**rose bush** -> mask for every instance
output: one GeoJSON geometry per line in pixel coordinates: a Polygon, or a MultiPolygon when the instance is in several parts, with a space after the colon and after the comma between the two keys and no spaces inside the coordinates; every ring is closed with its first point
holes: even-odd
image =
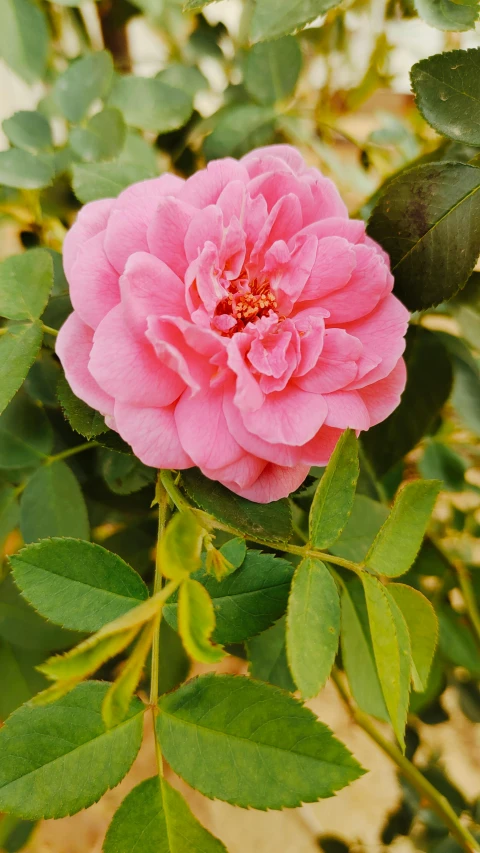
{"type": "Polygon", "coordinates": [[[239,161],[230,158],[214,161],[185,181],[171,173],[135,184],[114,198],[87,203],[64,242],[64,263],[74,310],[59,333],[57,351],[74,394],[101,412],[147,466],[182,469],[194,465],[238,494],[263,503],[286,496],[301,484],[312,465],[325,465],[345,427],[361,432],[383,420],[396,408],[405,385],[404,340],[409,313],[392,292],[393,282],[387,254],[366,233],[363,221],[351,220],[334,184],[314,168],[309,168],[294,147],[278,145],[255,150],[239,161]]]}

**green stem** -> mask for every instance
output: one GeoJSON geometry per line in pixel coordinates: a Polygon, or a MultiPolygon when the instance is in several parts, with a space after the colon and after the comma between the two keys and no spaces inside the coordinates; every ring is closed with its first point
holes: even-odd
{"type": "Polygon", "coordinates": [[[380,733],[368,715],[355,706],[344,685],[337,671],[332,671],[332,678],[343,701],[355,721],[377,744],[391,759],[397,766],[402,774],[422,797],[428,802],[431,809],[443,821],[462,848],[467,853],[480,853],[480,849],[474,837],[461,822],[447,799],[435,789],[435,788],[409,759],[404,756],[397,747],[380,733]]]}
{"type": "MultiPolygon", "coordinates": [[[[99,443],[95,441],[89,441],[71,448],[67,448],[66,450],[52,456],[48,456],[43,459],[40,467],[47,467],[58,461],[71,457],[93,447],[98,447],[99,443]]],[[[15,488],[14,495],[16,498],[24,491],[30,479],[26,479],[15,488]]]]}
{"type": "Polygon", "coordinates": [[[54,328],[49,326],[42,323],[42,328],[43,332],[50,335],[54,337],[57,337],[59,332],[55,329],[54,328]]]}
{"type": "MultiPolygon", "coordinates": [[[[153,637],[151,663],[150,702],[151,706],[157,764],[159,776],[163,777],[163,760],[156,725],[156,718],[158,711],[159,672],[160,656],[160,633],[162,609],[157,616],[153,637]]],[[[158,504],[158,528],[153,595],[161,592],[163,581],[160,554],[160,542],[164,533],[168,517],[168,502],[169,496],[162,483],[162,472],[159,471],[157,480],[156,497],[158,504]]]]}

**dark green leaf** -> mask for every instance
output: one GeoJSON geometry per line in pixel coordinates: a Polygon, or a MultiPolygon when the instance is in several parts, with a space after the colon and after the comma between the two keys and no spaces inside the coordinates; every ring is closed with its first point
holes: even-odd
{"type": "Polygon", "coordinates": [[[71,122],[80,122],[86,115],[94,100],[105,97],[111,85],[113,74],[113,64],[111,56],[107,51],[100,51],[82,57],[74,61],[64,73],[57,80],[54,87],[54,97],[64,116],[71,122]]]}
{"type": "Polygon", "coordinates": [[[57,387],[57,396],[66,417],[73,429],[80,434],[88,439],[90,439],[108,431],[108,429],[103,416],[74,395],[74,394],[63,375],[59,381],[57,387]]]}
{"type": "Polygon", "coordinates": [[[49,465],[40,467],[29,481],[21,499],[21,529],[25,543],[34,542],[39,539],[56,536],[69,536],[82,539],[89,539],[89,526],[87,512],[83,496],[77,480],[68,465],[61,460],[49,465]]]}
{"type": "Polygon", "coordinates": [[[452,297],[464,286],[474,267],[480,251],[480,169],[461,163],[440,162],[417,166],[401,174],[390,183],[374,209],[368,227],[369,234],[383,246],[390,256],[395,282],[394,292],[410,310],[422,310],[452,297]]]}
{"type": "Polygon", "coordinates": [[[0,636],[10,643],[25,649],[46,652],[68,647],[77,641],[80,635],[63,629],[46,621],[28,605],[19,592],[12,579],[8,574],[0,586],[0,636]]]}
{"type": "Polygon", "coordinates": [[[480,436],[480,368],[467,346],[460,339],[447,334],[441,333],[439,336],[442,342],[446,346],[451,357],[453,368],[453,388],[451,401],[460,418],[466,426],[476,434],[480,436]]]}
{"type": "Polygon", "coordinates": [[[253,13],[250,31],[251,41],[256,42],[274,38],[291,33],[297,29],[309,23],[338,4],[338,0],[285,0],[279,3],[274,0],[257,0],[253,13]]]}
{"type": "Polygon", "coordinates": [[[465,617],[460,615],[449,609],[443,609],[438,614],[440,630],[439,637],[439,644],[442,654],[455,665],[464,667],[475,677],[480,677],[480,658],[476,642],[465,617]]]}
{"type": "Polygon", "coordinates": [[[365,557],[378,532],[388,515],[388,509],[382,504],[363,495],[357,495],[354,500],[352,512],[340,537],[329,549],[335,555],[360,563],[365,557]]]}
{"type": "Polygon", "coordinates": [[[253,99],[263,104],[270,104],[284,99],[291,95],[295,88],[302,64],[302,55],[300,47],[296,39],[289,35],[281,39],[266,43],[254,45],[252,49],[247,52],[243,65],[245,87],[253,99]]]}
{"type": "Polygon", "coordinates": [[[99,545],[76,539],[47,539],[26,547],[10,557],[14,578],[24,597],[43,616],[55,623],[76,631],[94,632],[130,610],[148,597],[148,591],[138,574],[120,558],[99,545]]]}
{"type": "Polygon", "coordinates": [[[354,431],[346,430],[339,440],[318,486],[311,506],[309,523],[310,531],[310,539],[313,549],[324,549],[336,542],[347,522],[352,509],[359,472],[358,444],[354,431]]]}
{"type": "Polygon", "coordinates": [[[252,677],[279,687],[289,692],[294,692],[296,688],[288,666],[286,651],[286,621],[283,617],[270,628],[259,635],[250,639],[247,645],[247,651],[249,663],[249,671],[252,677]]]}
{"type": "Polygon", "coordinates": [[[317,695],[324,685],[330,674],[338,648],[340,629],[340,600],[335,582],[330,572],[322,561],[312,558],[305,558],[296,569],[289,598],[287,616],[287,655],[293,677],[303,697],[307,699],[317,695]]]}
{"type": "Polygon", "coordinates": [[[424,21],[431,26],[444,31],[453,31],[455,32],[473,29],[478,18],[479,12],[478,7],[476,3],[458,3],[453,0],[414,0],[415,6],[419,14],[424,21]]]}
{"type": "Polygon", "coordinates": [[[450,491],[462,491],[465,486],[465,472],[468,466],[465,460],[448,446],[436,440],[432,440],[427,444],[422,458],[418,464],[419,471],[424,479],[437,479],[443,481],[443,488],[450,491]]]}
{"type": "Polygon", "coordinates": [[[362,442],[378,476],[382,476],[410,451],[432,427],[441,409],[449,397],[452,384],[452,369],[450,359],[443,343],[439,336],[419,326],[410,327],[407,337],[407,348],[405,357],[407,368],[407,384],[399,406],[384,422],[372,428],[362,436],[362,442]]]}
{"type": "Polygon", "coordinates": [[[47,680],[36,670],[36,666],[44,660],[45,655],[44,651],[33,649],[25,649],[0,639],[0,670],[2,674],[2,679],[5,686],[0,693],[0,721],[3,721],[14,711],[38,692],[47,686],[47,680]]]}
{"type": "MultiPolygon", "coordinates": [[[[213,639],[221,644],[241,642],[265,630],[285,612],[294,567],[285,560],[254,550],[248,550],[241,567],[219,582],[203,570],[195,573],[192,577],[203,584],[213,601],[216,623],[213,639]]],[[[164,615],[169,624],[176,629],[177,623],[177,608],[176,599],[174,595],[164,607],[164,615]]]]}
{"type": "Polygon", "coordinates": [[[160,629],[161,633],[160,646],[159,677],[159,694],[167,693],[172,690],[185,680],[190,669],[190,660],[186,654],[182,643],[178,634],[168,624],[165,619],[162,619],[160,629]]]}
{"type": "Polygon", "coordinates": [[[205,477],[195,467],[182,472],[182,483],[187,493],[195,502],[198,506],[210,513],[219,520],[246,534],[250,533],[257,537],[278,541],[288,541],[292,532],[291,514],[288,501],[284,499],[267,504],[259,504],[251,502],[234,494],[220,484],[205,477]]]}
{"type": "Polygon", "coordinates": [[[136,492],[154,482],[156,473],[154,469],[145,465],[133,456],[102,448],[99,452],[102,476],[113,493],[125,495],[136,492]]]}
{"type": "Polygon", "coordinates": [[[275,127],[275,110],[269,106],[259,106],[251,104],[239,104],[224,109],[216,118],[214,130],[206,139],[203,146],[206,158],[210,160],[226,156],[241,157],[253,148],[269,144],[273,140],[275,127]]]}
{"type": "Polygon", "coordinates": [[[54,167],[53,160],[49,155],[41,154],[36,155],[18,148],[13,148],[0,152],[0,183],[6,186],[24,189],[43,189],[52,183],[54,175],[54,167]]]}
{"type": "Polygon", "coordinates": [[[52,428],[42,408],[32,403],[26,394],[19,392],[0,416],[0,468],[9,469],[36,467],[45,459],[52,449],[54,438],[52,428]]]}
{"type": "Polygon", "coordinates": [[[71,131],[69,141],[74,152],[85,161],[90,162],[113,159],[119,154],[125,142],[126,130],[122,115],[119,110],[112,108],[107,108],[93,116],[84,127],[77,127],[71,131]]]}
{"type": "Polygon", "coordinates": [[[39,322],[20,324],[11,324],[0,331],[0,414],[4,410],[24,380],[40,348],[42,341],[42,330],[39,322]]]}
{"type": "Polygon", "coordinates": [[[426,691],[430,671],[438,638],[438,621],[434,610],[428,599],[417,590],[403,584],[394,583],[389,585],[388,589],[402,612],[410,635],[413,667],[412,676],[414,689],[418,692],[426,691]]]}
{"type": "Polygon", "coordinates": [[[457,50],[432,56],[419,62],[412,67],[411,74],[412,87],[416,95],[416,103],[419,110],[432,127],[445,136],[468,144],[480,146],[480,48],[468,50],[457,50]]]}
{"type": "Polygon", "coordinates": [[[8,65],[23,79],[28,83],[32,83],[44,75],[47,59],[49,35],[46,16],[39,6],[31,0],[0,0],[0,54],[8,65]]]}
{"type": "Polygon", "coordinates": [[[53,144],[51,129],[47,118],[37,111],[17,111],[13,116],[3,121],[2,128],[12,145],[25,149],[34,153],[40,151],[50,149],[53,144]]]}
{"type": "Polygon", "coordinates": [[[293,807],[329,796],[360,776],[363,771],[348,751],[314,715],[298,701],[272,686],[246,678],[208,674],[189,681],[176,691],[161,698],[157,725],[163,752],[172,769],[193,787],[209,797],[221,799],[236,805],[261,809],[293,807]]]}
{"type": "Polygon", "coordinates": [[[24,254],[9,257],[0,264],[0,315],[15,320],[37,319],[43,312],[53,285],[53,264],[49,253],[44,249],[32,249],[24,254]]]}
{"type": "Polygon", "coordinates": [[[77,198],[83,203],[103,198],[115,197],[124,189],[132,183],[151,177],[151,171],[143,165],[115,161],[106,163],[84,164],[74,164],[73,169],[73,178],[72,185],[77,198]]]}
{"type": "Polygon", "coordinates": [[[160,79],[131,76],[123,76],[116,79],[109,100],[110,105],[118,108],[122,113],[127,124],[143,130],[148,130],[159,133],[166,133],[177,129],[186,124],[192,114],[193,106],[191,96],[181,89],[167,84],[160,79]]]}
{"type": "Polygon", "coordinates": [[[442,484],[435,480],[417,480],[405,484],[398,492],[391,512],[378,533],[365,559],[365,563],[369,568],[389,577],[396,577],[406,572],[415,560],[421,545],[432,512],[442,484]]]}
{"type": "Polygon", "coordinates": [[[36,822],[24,821],[13,816],[9,815],[4,815],[0,820],[0,841],[1,849],[8,853],[17,853],[24,849],[25,845],[30,838],[36,826],[36,822]]]}
{"type": "Polygon", "coordinates": [[[0,486],[0,548],[2,548],[7,537],[14,528],[18,526],[19,520],[19,509],[16,491],[13,487],[7,486],[0,486]]]}
{"type": "Polygon", "coordinates": [[[50,350],[43,348],[40,351],[36,360],[33,364],[25,380],[24,388],[31,400],[38,404],[39,403],[50,408],[57,408],[58,406],[56,391],[57,384],[61,374],[61,368],[58,361],[50,350]]]}
{"type": "Polygon", "coordinates": [[[133,701],[126,721],[114,729],[106,731],[101,715],[101,704],[109,684],[88,682],[78,686],[66,696],[53,704],[42,707],[33,707],[30,703],[15,711],[0,732],[0,748],[2,756],[0,771],[0,808],[13,814],[32,819],[43,817],[58,818],[73,814],[94,803],[109,789],[117,785],[130,769],[141,744],[144,705],[138,700],[133,701]]]}
{"type": "Polygon", "coordinates": [[[215,625],[215,616],[212,601],[205,587],[197,581],[187,577],[181,584],[178,599],[178,629],[186,650],[193,659],[205,663],[216,663],[226,655],[222,647],[211,643],[211,638],[215,625]]]}
{"type": "Polygon", "coordinates": [[[106,837],[103,849],[104,853],[134,853],[141,848],[142,853],[209,853],[220,853],[227,850],[222,843],[205,829],[196,819],[180,794],[164,780],[156,776],[143,781],[129,793],[114,816],[106,837]]]}

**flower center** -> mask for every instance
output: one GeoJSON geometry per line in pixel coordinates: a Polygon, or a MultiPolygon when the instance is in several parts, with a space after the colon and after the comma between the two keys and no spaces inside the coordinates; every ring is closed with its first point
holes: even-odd
{"type": "Polygon", "coordinates": [[[215,311],[214,326],[223,335],[230,337],[238,331],[242,331],[249,322],[255,322],[258,318],[268,315],[270,311],[278,312],[278,306],[275,297],[270,288],[268,281],[259,282],[256,278],[247,284],[241,278],[236,281],[232,282],[229,288],[230,292],[217,306],[215,311]]]}

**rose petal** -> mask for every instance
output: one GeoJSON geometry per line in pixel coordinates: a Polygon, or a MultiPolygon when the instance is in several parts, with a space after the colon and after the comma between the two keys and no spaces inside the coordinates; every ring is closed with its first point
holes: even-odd
{"type": "Polygon", "coordinates": [[[244,451],[230,433],[223,411],[223,404],[224,388],[212,388],[193,397],[189,390],[184,392],[177,404],[175,410],[175,418],[178,432],[183,448],[199,467],[207,469],[221,468],[235,462],[244,455],[244,451]]]}
{"type": "Polygon", "coordinates": [[[167,407],[157,408],[147,407],[143,408],[132,406],[126,403],[116,402],[115,407],[115,417],[117,430],[125,441],[130,444],[135,454],[144,464],[158,469],[167,468],[183,469],[193,466],[192,462],[181,446],[176,427],[174,415],[174,405],[167,407]]]}
{"type": "Polygon", "coordinates": [[[69,279],[71,270],[77,256],[79,250],[86,241],[105,229],[107,224],[109,215],[115,200],[108,198],[98,200],[88,203],[79,211],[75,222],[67,233],[64,240],[62,249],[63,255],[63,263],[66,277],[69,279]]]}
{"type": "Polygon", "coordinates": [[[104,250],[104,239],[105,231],[101,231],[79,246],[74,262],[71,266],[69,275],[70,295],[73,306],[85,323],[95,329],[108,312],[120,302],[119,275],[109,262],[104,250]]]}
{"type": "Polygon", "coordinates": [[[73,312],[67,319],[60,330],[56,342],[55,350],[60,360],[68,382],[76,396],[104,415],[113,415],[114,399],[100,388],[88,368],[88,363],[93,343],[93,330],[82,321],[77,313],[73,312]]]}

